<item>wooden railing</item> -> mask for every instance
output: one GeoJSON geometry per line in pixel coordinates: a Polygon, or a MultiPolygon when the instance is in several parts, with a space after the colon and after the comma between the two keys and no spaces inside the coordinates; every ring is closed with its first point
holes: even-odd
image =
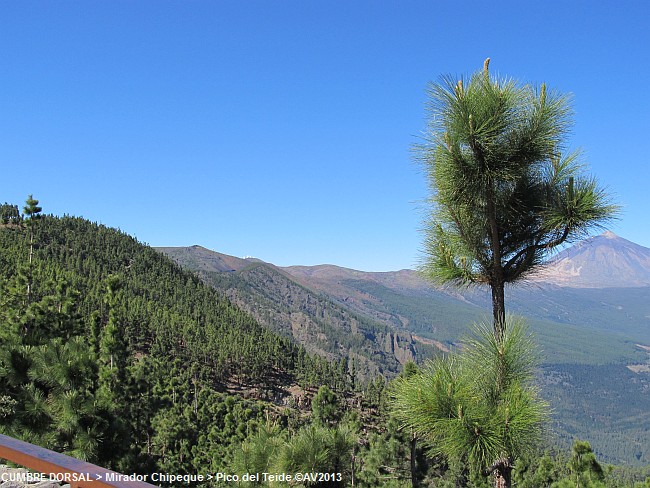
{"type": "MultiPolygon", "coordinates": [[[[0,434],[0,459],[4,459],[41,473],[46,477],[68,484],[73,488],[87,487],[92,488],[113,488],[117,487],[132,488],[154,488],[155,486],[143,481],[133,480],[127,475],[120,474],[74,458],[0,434]]],[[[1,484],[5,480],[0,480],[1,484]]]]}

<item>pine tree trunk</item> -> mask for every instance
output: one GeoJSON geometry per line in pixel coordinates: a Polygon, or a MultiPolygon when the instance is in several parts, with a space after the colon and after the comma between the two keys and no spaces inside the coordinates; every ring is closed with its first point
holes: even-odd
{"type": "Polygon", "coordinates": [[[33,251],[34,234],[33,227],[33,222],[30,221],[30,239],[29,260],[28,267],[27,298],[27,303],[31,303],[32,287],[33,275],[32,271],[33,251]]]}
{"type": "Polygon", "coordinates": [[[410,470],[412,487],[415,488],[420,484],[418,484],[417,473],[416,456],[417,436],[413,433],[411,433],[410,448],[410,470]]]}
{"type": "Polygon", "coordinates": [[[494,488],[511,488],[511,481],[513,465],[512,460],[508,457],[499,459],[493,463],[487,471],[484,471],[484,475],[488,476],[491,474],[493,477],[493,484],[494,488]]]}
{"type": "Polygon", "coordinates": [[[492,296],[493,320],[493,324],[495,336],[500,339],[502,338],[505,330],[505,283],[501,280],[494,280],[494,282],[490,284],[492,296]]]}
{"type": "Polygon", "coordinates": [[[494,488],[511,488],[511,468],[507,468],[503,470],[505,472],[496,471],[494,477],[494,488]]]}
{"type": "Polygon", "coordinates": [[[488,183],[488,190],[486,196],[487,213],[489,228],[489,235],[490,247],[492,255],[492,264],[490,272],[490,285],[492,293],[492,301],[494,322],[493,323],[495,337],[502,339],[505,326],[505,301],[504,284],[505,284],[502,261],[502,254],[500,237],[494,193],[493,182],[488,183]]]}

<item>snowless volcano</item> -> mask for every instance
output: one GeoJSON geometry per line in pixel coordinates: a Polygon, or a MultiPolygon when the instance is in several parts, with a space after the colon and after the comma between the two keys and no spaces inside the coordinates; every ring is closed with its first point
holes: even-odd
{"type": "Polygon", "coordinates": [[[650,286],[650,249],[639,245],[618,236],[609,230],[602,234],[582,241],[571,247],[564,250],[551,259],[544,267],[531,278],[535,281],[549,282],[560,286],[582,288],[610,288],[650,286]]]}

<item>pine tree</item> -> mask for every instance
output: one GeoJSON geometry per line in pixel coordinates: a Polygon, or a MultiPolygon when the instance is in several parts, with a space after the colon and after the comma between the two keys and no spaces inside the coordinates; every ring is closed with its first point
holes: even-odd
{"type": "Polygon", "coordinates": [[[490,327],[482,326],[475,331],[476,337],[467,340],[458,354],[437,359],[420,373],[398,378],[394,385],[393,414],[435,453],[445,456],[450,461],[465,464],[470,468],[470,476],[486,477],[496,472],[506,488],[510,486],[512,469],[517,458],[534,448],[540,436],[540,427],[546,419],[547,404],[542,401],[532,383],[535,363],[532,344],[522,324],[514,323],[508,326],[501,338],[495,337],[490,327]]]}
{"type": "Polygon", "coordinates": [[[3,205],[0,205],[0,223],[4,225],[12,224],[15,225],[19,224],[21,220],[19,211],[17,205],[12,205],[5,202],[3,205]]]}
{"type": "Polygon", "coordinates": [[[602,466],[598,462],[589,442],[576,440],[573,446],[572,453],[568,465],[571,475],[572,485],[578,488],[594,488],[605,480],[605,472],[602,466]]]}
{"type": "Polygon", "coordinates": [[[119,291],[121,286],[120,277],[111,274],[107,279],[105,300],[108,310],[108,321],[100,333],[98,362],[99,364],[98,395],[105,405],[110,405],[115,408],[122,403],[117,401],[121,396],[125,383],[127,350],[122,331],[117,316],[117,308],[119,301],[119,291]]]}
{"type": "MultiPolygon", "coordinates": [[[[270,473],[274,469],[281,452],[285,445],[286,440],[284,434],[277,424],[269,422],[260,428],[255,434],[248,438],[236,448],[233,456],[233,460],[230,467],[232,473],[255,473],[262,477],[261,473],[270,473]]],[[[252,482],[243,484],[258,485],[264,485],[260,482],[252,482]]]]}
{"type": "Polygon", "coordinates": [[[34,250],[34,242],[35,222],[39,219],[42,208],[38,206],[39,201],[34,199],[32,194],[30,194],[23,209],[24,213],[27,217],[25,220],[29,231],[29,246],[28,269],[27,296],[27,302],[31,302],[32,290],[32,265],[34,250]]]}
{"type": "Polygon", "coordinates": [[[488,74],[489,57],[483,70],[466,79],[445,78],[429,88],[429,121],[424,143],[417,148],[419,158],[425,166],[432,194],[430,218],[426,221],[424,274],[439,282],[488,285],[492,293],[493,325],[496,336],[503,335],[505,325],[505,284],[518,281],[536,269],[557,246],[584,236],[592,229],[608,222],[617,210],[594,178],[583,173],[579,153],[561,154],[571,119],[569,97],[547,90],[545,83],[538,89],[507,79],[499,79],[488,74]]]}
{"type": "Polygon", "coordinates": [[[335,425],[340,418],[341,414],[341,407],[335,393],[327,386],[323,385],[319,389],[312,401],[312,416],[313,420],[321,425],[330,426],[335,425]]]}

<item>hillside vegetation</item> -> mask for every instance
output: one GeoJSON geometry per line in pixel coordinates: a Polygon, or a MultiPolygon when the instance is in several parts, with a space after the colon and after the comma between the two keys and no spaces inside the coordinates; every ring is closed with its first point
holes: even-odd
{"type": "MultiPolygon", "coordinates": [[[[338,476],[323,483],[304,482],[302,486],[411,486],[416,485],[485,487],[485,479],[468,480],[466,468],[431,454],[408,429],[402,429],[390,411],[391,385],[385,377],[360,368],[374,364],[395,376],[399,359],[386,340],[392,329],[364,319],[300,285],[284,282],[272,267],[253,262],[246,273],[228,276],[254,279],[249,296],[259,300],[255,314],[274,303],[283,289],[286,294],[269,318],[278,332],[259,324],[254,317],[235,306],[230,299],[155,250],[114,229],[72,217],[39,216],[35,202],[30,219],[12,214],[0,227],[0,432],[123,472],[149,475],[155,472],[177,474],[332,472],[338,476]],[[322,317],[312,322],[325,337],[315,350],[326,357],[310,354],[282,321],[296,312],[295,307],[322,317]],[[373,342],[384,333],[384,345],[373,342]],[[325,334],[335,334],[330,344],[325,334]]],[[[519,464],[514,472],[522,487],[535,486],[539,477],[558,483],[591,473],[588,467],[575,467],[571,459],[591,453],[591,448],[578,443],[571,454],[537,455],[519,464]]],[[[639,487],[648,470],[595,470],[608,487],[639,487]]],[[[417,374],[417,365],[407,361],[400,376],[417,374]]],[[[214,480],[188,483],[192,486],[229,486],[214,480]]],[[[644,447],[635,446],[634,456],[645,463],[644,447]]]]}
{"type": "Polygon", "coordinates": [[[333,388],[347,388],[352,382],[345,362],[333,363],[307,354],[303,348],[263,327],[209,287],[159,253],[116,230],[78,218],[37,217],[0,228],[0,320],[2,324],[0,359],[0,432],[129,472],[156,468],[186,472],[222,468],[231,443],[242,440],[262,417],[261,399],[282,406],[290,387],[328,384],[333,388]]]}
{"type": "MultiPolygon", "coordinates": [[[[311,351],[330,357],[348,354],[361,376],[367,378],[377,371],[392,376],[396,365],[385,330],[415,351],[414,359],[421,360],[425,352],[422,342],[429,340],[448,350],[454,350],[468,330],[468,325],[485,319],[490,297],[480,289],[457,291],[432,287],[413,271],[370,273],[327,265],[279,268],[267,263],[240,259],[195,246],[187,248],[164,248],[160,249],[188,269],[196,271],[205,281],[255,316],[262,323],[303,344],[311,351]]],[[[552,420],[553,442],[568,449],[576,437],[591,441],[601,457],[609,462],[635,464],[650,463],[650,419],[644,406],[648,404],[650,392],[650,376],[646,373],[635,374],[625,366],[645,368],[650,358],[647,352],[637,345],[647,343],[647,320],[644,316],[649,288],[597,289],[562,288],[528,284],[506,290],[514,311],[525,316],[541,348],[542,363],[539,378],[542,394],[553,406],[552,420]]]]}
{"type": "Polygon", "coordinates": [[[439,352],[437,348],[416,341],[408,331],[356,312],[326,295],[303,286],[285,272],[270,264],[240,260],[235,265],[236,269],[224,269],[222,256],[232,264],[235,259],[197,247],[187,248],[161,248],[161,251],[189,270],[195,272],[208,284],[225,295],[230,301],[249,313],[261,324],[282,335],[291,338],[311,352],[332,360],[346,359],[353,363],[357,375],[364,380],[369,380],[380,374],[394,377],[407,361],[420,361],[439,352]]]}

